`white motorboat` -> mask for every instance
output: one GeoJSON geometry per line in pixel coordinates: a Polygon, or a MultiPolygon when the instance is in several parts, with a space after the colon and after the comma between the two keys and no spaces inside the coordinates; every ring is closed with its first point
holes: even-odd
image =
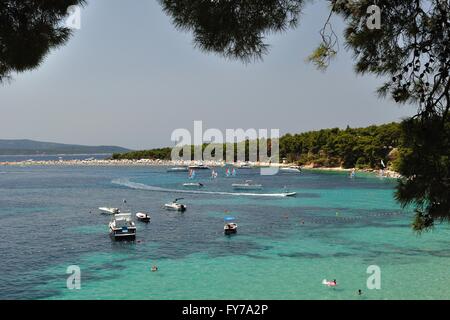
{"type": "Polygon", "coordinates": [[[298,166],[291,166],[287,167],[282,167],[281,166],[280,171],[284,172],[301,173],[301,168],[298,166]]]}
{"type": "Polygon", "coordinates": [[[103,213],[106,214],[118,214],[120,213],[120,209],[119,208],[105,207],[101,207],[97,208],[103,213]]]}
{"type": "Polygon", "coordinates": [[[150,222],[150,218],[151,219],[149,214],[141,212],[137,212],[139,213],[136,213],[136,217],[139,221],[146,222],[150,222]]]}
{"type": "Polygon", "coordinates": [[[242,163],[240,164],[235,165],[237,168],[242,169],[251,169],[254,167],[248,163],[242,163]]]}
{"type": "Polygon", "coordinates": [[[184,212],[187,208],[186,205],[178,203],[177,201],[182,199],[184,198],[177,198],[179,199],[175,199],[172,203],[167,203],[163,206],[168,210],[171,210],[184,212]]]}
{"type": "Polygon", "coordinates": [[[226,234],[230,234],[237,233],[237,224],[235,223],[226,223],[224,226],[224,233],[226,234]]]}
{"type": "Polygon", "coordinates": [[[294,192],[288,191],[290,190],[286,187],[288,186],[285,186],[283,191],[283,195],[286,197],[291,197],[296,195],[296,192],[294,192]]]}
{"type": "Polygon", "coordinates": [[[245,183],[238,183],[232,184],[232,186],[234,189],[245,190],[258,190],[262,189],[262,185],[253,183],[251,180],[246,180],[245,183]]]}
{"type": "Polygon", "coordinates": [[[118,214],[115,214],[109,224],[110,234],[111,238],[115,240],[135,240],[136,234],[136,227],[134,223],[131,218],[131,213],[122,213],[118,214]]]}
{"type": "Polygon", "coordinates": [[[188,172],[189,170],[189,168],[187,167],[172,167],[174,168],[170,168],[166,171],[169,172],[188,172]]]}
{"type": "Polygon", "coordinates": [[[233,217],[225,217],[224,219],[225,223],[224,228],[224,233],[227,235],[237,233],[237,224],[233,221],[235,221],[235,218],[233,217]]]}
{"type": "Polygon", "coordinates": [[[184,187],[193,188],[200,188],[204,186],[202,183],[184,183],[183,185],[184,187]]]}

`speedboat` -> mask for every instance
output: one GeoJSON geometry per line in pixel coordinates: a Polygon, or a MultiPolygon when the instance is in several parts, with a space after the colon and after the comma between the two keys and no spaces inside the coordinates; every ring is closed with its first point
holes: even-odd
{"type": "Polygon", "coordinates": [[[238,183],[232,184],[232,186],[234,189],[245,190],[258,190],[262,189],[262,185],[253,183],[251,180],[246,180],[245,183],[238,183]]]}
{"type": "Polygon", "coordinates": [[[292,192],[288,190],[290,189],[287,188],[287,186],[284,187],[283,196],[287,197],[291,197],[296,195],[296,192],[292,192]]]}
{"type": "Polygon", "coordinates": [[[120,209],[119,208],[105,207],[101,207],[97,208],[103,213],[106,214],[118,214],[120,213],[120,209]]]}
{"type": "Polygon", "coordinates": [[[235,218],[233,217],[225,217],[224,219],[225,223],[224,228],[224,232],[226,235],[233,234],[237,233],[237,224],[234,222],[235,218]]]}
{"type": "Polygon", "coordinates": [[[175,167],[167,169],[167,172],[188,172],[189,170],[189,168],[187,167],[175,167]]]}
{"type": "Polygon", "coordinates": [[[150,222],[150,218],[151,219],[149,214],[141,212],[137,212],[139,213],[136,213],[136,217],[139,221],[146,222],[150,222]]]}
{"type": "Polygon", "coordinates": [[[112,239],[117,240],[135,240],[136,234],[136,227],[134,223],[131,218],[131,213],[121,213],[119,214],[115,214],[113,218],[109,223],[110,235],[112,239]]]}
{"type": "Polygon", "coordinates": [[[202,183],[184,183],[183,185],[184,187],[188,187],[192,188],[192,187],[196,188],[200,188],[204,186],[202,183]]]}
{"type": "Polygon", "coordinates": [[[288,172],[299,173],[301,172],[301,168],[298,166],[291,166],[287,167],[282,167],[281,166],[280,171],[284,172],[288,172]]]}
{"type": "Polygon", "coordinates": [[[171,210],[184,212],[186,209],[187,208],[186,205],[178,203],[177,201],[182,199],[184,198],[177,198],[179,199],[175,199],[172,203],[167,203],[163,206],[168,210],[171,210]]]}

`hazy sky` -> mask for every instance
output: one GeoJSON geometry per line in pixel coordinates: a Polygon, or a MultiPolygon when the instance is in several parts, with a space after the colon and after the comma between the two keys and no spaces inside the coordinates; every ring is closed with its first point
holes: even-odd
{"type": "MultiPolygon", "coordinates": [[[[82,12],[82,26],[66,45],[52,52],[40,67],[34,71],[14,76],[13,82],[0,87],[0,138],[9,139],[25,138],[48,141],[93,145],[119,145],[135,149],[172,145],[169,137],[175,128],[193,129],[193,120],[202,120],[205,128],[279,128],[282,134],[332,127],[363,126],[400,120],[414,111],[412,106],[399,106],[388,100],[379,100],[374,91],[382,81],[369,76],[355,76],[350,54],[343,47],[325,74],[304,61],[319,42],[319,31],[329,12],[324,1],[309,5],[305,8],[299,27],[284,34],[269,37],[270,52],[263,61],[248,65],[201,52],[192,47],[192,35],[175,30],[168,17],[162,11],[156,0],[90,0],[82,12]]],[[[340,20],[334,19],[335,26],[341,25],[340,20]]]]}

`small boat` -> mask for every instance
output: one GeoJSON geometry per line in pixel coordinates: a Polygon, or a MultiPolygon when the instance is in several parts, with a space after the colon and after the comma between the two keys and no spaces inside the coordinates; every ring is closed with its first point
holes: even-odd
{"type": "Polygon", "coordinates": [[[247,190],[258,190],[262,189],[262,185],[260,184],[255,184],[250,180],[246,180],[245,183],[238,183],[232,184],[232,186],[234,189],[247,190]]]}
{"type": "Polygon", "coordinates": [[[136,212],[136,217],[139,221],[146,222],[150,222],[150,215],[146,214],[148,213],[139,212],[137,214],[136,212]]]}
{"type": "Polygon", "coordinates": [[[101,211],[103,212],[101,213],[108,214],[118,214],[120,213],[120,209],[119,208],[103,207],[101,207],[97,208],[101,211]]]}
{"type": "Polygon", "coordinates": [[[200,188],[204,186],[202,183],[184,183],[183,185],[184,187],[188,187],[192,188],[192,187],[196,188],[200,188]]]}
{"type": "Polygon", "coordinates": [[[288,187],[287,189],[287,186],[284,187],[283,195],[287,197],[291,196],[295,196],[296,194],[296,192],[293,192],[289,191],[288,187]]]}
{"type": "Polygon", "coordinates": [[[253,166],[246,162],[247,163],[243,163],[235,165],[237,168],[242,169],[252,169],[253,167],[253,166]]]}
{"type": "Polygon", "coordinates": [[[189,170],[189,168],[187,167],[175,167],[167,169],[167,172],[188,172],[189,170]]]}
{"type": "Polygon", "coordinates": [[[237,233],[237,224],[233,221],[235,221],[235,218],[233,217],[225,217],[224,219],[225,223],[224,228],[224,232],[226,235],[233,234],[237,233]]]}
{"type": "Polygon", "coordinates": [[[118,214],[115,214],[109,224],[110,233],[110,237],[115,240],[135,240],[136,234],[136,227],[134,223],[131,218],[131,213],[122,213],[118,214]]]}
{"type": "Polygon", "coordinates": [[[284,172],[288,172],[299,173],[301,172],[301,168],[298,166],[291,166],[287,167],[282,167],[281,166],[280,171],[284,172]]]}
{"type": "Polygon", "coordinates": [[[197,170],[197,169],[201,170],[210,169],[209,167],[204,165],[205,164],[200,164],[196,165],[192,165],[188,167],[189,169],[193,170],[197,170]]]}
{"type": "Polygon", "coordinates": [[[182,199],[184,198],[177,198],[179,199],[175,199],[172,203],[168,203],[163,206],[168,210],[180,211],[182,212],[186,211],[186,205],[178,203],[177,201],[182,199]]]}

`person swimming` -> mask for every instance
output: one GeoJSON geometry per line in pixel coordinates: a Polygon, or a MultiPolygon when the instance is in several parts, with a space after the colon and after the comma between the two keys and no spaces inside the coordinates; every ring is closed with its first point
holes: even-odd
{"type": "Polygon", "coordinates": [[[362,295],[362,290],[360,288],[358,291],[358,295],[362,295]]]}
{"type": "Polygon", "coordinates": [[[158,271],[158,267],[155,265],[151,267],[151,271],[154,272],[158,271]]]}

